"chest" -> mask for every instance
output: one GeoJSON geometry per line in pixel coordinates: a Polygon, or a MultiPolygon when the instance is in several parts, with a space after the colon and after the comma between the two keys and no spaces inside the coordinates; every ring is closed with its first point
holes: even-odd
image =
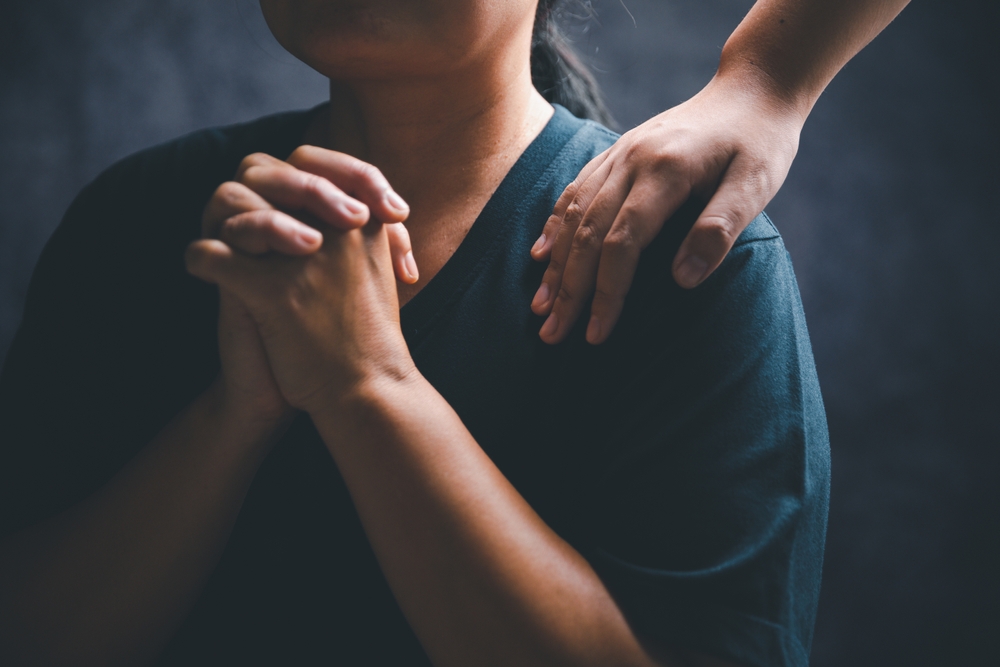
{"type": "Polygon", "coordinates": [[[407,303],[431,281],[448,262],[462,244],[489,198],[491,191],[485,190],[444,205],[422,205],[418,202],[414,206],[410,217],[405,223],[410,239],[413,254],[419,270],[419,280],[414,284],[410,285],[397,281],[397,293],[401,307],[407,303]]]}

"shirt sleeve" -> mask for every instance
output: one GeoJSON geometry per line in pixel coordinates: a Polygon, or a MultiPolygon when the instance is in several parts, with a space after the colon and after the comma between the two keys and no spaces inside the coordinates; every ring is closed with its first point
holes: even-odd
{"type": "Polygon", "coordinates": [[[638,632],[666,645],[685,646],[753,667],[807,665],[818,598],[828,503],[829,453],[826,423],[800,298],[788,256],[774,226],[763,215],[746,231],[720,269],[700,287],[687,292],[676,287],[668,272],[676,245],[667,240],[644,259],[612,346],[592,353],[604,385],[590,390],[611,405],[592,409],[618,416],[605,427],[600,447],[600,470],[586,514],[591,517],[586,554],[638,632]]]}
{"type": "Polygon", "coordinates": [[[5,536],[70,507],[107,482],[193,397],[184,387],[208,385],[218,368],[214,346],[214,291],[184,273],[183,248],[197,233],[197,213],[207,197],[204,187],[190,187],[191,169],[180,182],[175,166],[186,161],[178,152],[192,147],[173,144],[134,155],[109,169],[78,195],[43,251],[30,283],[23,319],[7,355],[0,381],[0,536],[5,536]]]}

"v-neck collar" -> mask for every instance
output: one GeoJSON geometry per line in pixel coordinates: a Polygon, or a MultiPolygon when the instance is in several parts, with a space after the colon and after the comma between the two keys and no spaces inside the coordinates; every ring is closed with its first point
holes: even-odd
{"type": "Polygon", "coordinates": [[[478,216],[460,245],[434,277],[400,309],[401,326],[405,337],[412,344],[422,331],[427,331],[438,314],[465,291],[485,264],[493,249],[499,246],[501,234],[517,219],[517,210],[559,153],[584,124],[560,105],[553,105],[555,110],[547,124],[521,155],[505,176],[478,216]]]}

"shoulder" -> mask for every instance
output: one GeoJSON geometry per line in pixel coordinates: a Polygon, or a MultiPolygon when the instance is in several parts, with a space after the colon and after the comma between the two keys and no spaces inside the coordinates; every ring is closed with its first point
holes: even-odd
{"type": "Polygon", "coordinates": [[[232,177],[241,159],[251,152],[267,152],[283,159],[297,146],[314,110],[305,110],[267,116],[249,122],[200,130],[143,150],[122,159],[108,168],[80,193],[70,210],[70,214],[89,206],[112,204],[116,202],[150,204],[175,210],[195,204],[202,204],[218,184],[232,177]],[[164,201],[153,202],[148,198],[157,194],[166,195],[164,201]]]}
{"type": "Polygon", "coordinates": [[[698,288],[684,291],[673,282],[670,271],[672,257],[700,207],[690,203],[643,256],[616,332],[602,346],[587,349],[580,330],[573,377],[585,413],[598,415],[593,431],[600,434],[593,496],[601,499],[592,516],[592,562],[642,632],[669,645],[689,646],[745,664],[805,665],[818,598],[829,489],[829,445],[824,411],[801,303],[790,260],[778,232],[763,214],[747,228],[722,266],[698,288]]]}
{"type": "Polygon", "coordinates": [[[30,282],[23,317],[0,376],[0,536],[54,513],[85,497],[120,469],[123,464],[212,379],[218,367],[215,333],[216,289],[189,276],[183,266],[183,249],[200,234],[200,214],[213,189],[232,176],[243,155],[261,150],[285,158],[301,138],[310,112],[297,112],[263,118],[249,123],[199,131],[131,155],[108,168],[78,195],[44,249],[30,282]]]}
{"type": "MultiPolygon", "coordinates": [[[[806,321],[792,262],[780,234],[766,214],[760,214],[742,233],[724,262],[702,285],[690,291],[678,287],[671,275],[672,258],[703,205],[690,201],[668,222],[659,238],[645,251],[628,294],[619,327],[612,336],[620,336],[604,354],[625,384],[640,376],[653,393],[669,392],[671,405],[698,403],[700,418],[728,428],[733,438],[757,428],[762,434],[783,419],[782,428],[795,429],[792,420],[823,419],[823,410],[806,321]],[[649,373],[651,368],[662,368],[662,378],[649,373]],[[772,410],[775,403],[783,406],[781,411],[772,410]]],[[[825,423],[819,435],[825,443],[825,423]]]]}
{"type": "Polygon", "coordinates": [[[573,133],[571,141],[567,144],[565,152],[574,155],[595,157],[610,147],[620,138],[619,134],[593,120],[581,119],[573,115],[562,107],[554,104],[556,111],[552,121],[565,125],[573,133]]]}
{"type": "MultiPolygon", "coordinates": [[[[46,276],[65,273],[81,263],[87,268],[84,277],[99,279],[107,265],[140,271],[155,264],[157,258],[174,261],[187,243],[200,234],[200,218],[202,209],[217,186],[232,177],[241,159],[251,152],[269,152],[284,158],[296,147],[311,116],[312,111],[298,111],[269,116],[245,123],[201,130],[135,153],[110,166],[77,195],[44,250],[36,267],[32,283],[37,288],[47,281],[46,276]]],[[[30,288],[27,309],[33,306],[30,288]]]]}
{"type": "MultiPolygon", "coordinates": [[[[248,123],[198,131],[126,157],[104,171],[78,194],[43,250],[29,285],[24,314],[12,351],[20,350],[27,360],[29,348],[43,358],[55,349],[66,349],[65,332],[74,331],[77,339],[85,332],[93,335],[94,343],[116,341],[127,336],[126,322],[137,322],[169,309],[163,306],[181,301],[201,286],[183,270],[183,249],[200,234],[201,211],[214,189],[232,176],[241,158],[253,151],[291,152],[299,140],[311,113],[307,111],[268,116],[248,123]],[[79,322],[91,323],[81,332],[79,322]],[[46,345],[50,351],[39,352],[46,345]]],[[[9,381],[13,368],[4,368],[4,382],[9,381]]]]}
{"type": "Polygon", "coordinates": [[[553,104],[555,111],[550,122],[550,126],[539,138],[540,142],[554,144],[550,147],[539,146],[539,155],[556,154],[549,168],[555,172],[555,179],[564,185],[572,181],[589,161],[606,150],[616,142],[620,135],[594,121],[578,118],[558,104],[553,104]]]}

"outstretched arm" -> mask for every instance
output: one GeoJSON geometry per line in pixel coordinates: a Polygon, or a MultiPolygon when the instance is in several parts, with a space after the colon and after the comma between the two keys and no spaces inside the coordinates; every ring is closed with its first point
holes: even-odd
{"type": "Polygon", "coordinates": [[[622,136],[615,145],[589,163],[562,195],[532,251],[533,258],[550,263],[531,307],[536,314],[549,316],[539,334],[549,344],[563,340],[594,294],[586,339],[595,344],[605,341],[617,322],[641,252],[659,232],[666,220],[691,196],[709,202],[673,259],[673,276],[681,287],[695,288],[719,266],[743,230],[782,186],[797,150],[800,131],[818,97],[841,68],[872,39],[905,7],[909,0],[758,0],[723,48],[718,71],[708,85],[692,99],[649,120],[622,136]]]}

